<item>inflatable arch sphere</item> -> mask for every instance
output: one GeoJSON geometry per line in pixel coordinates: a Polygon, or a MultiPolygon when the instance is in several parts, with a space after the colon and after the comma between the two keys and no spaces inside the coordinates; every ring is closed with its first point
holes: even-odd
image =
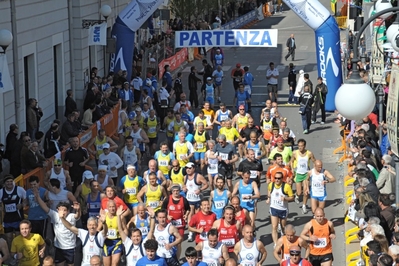
{"type": "MultiPolygon", "coordinates": [[[[335,20],[330,13],[321,3],[316,0],[283,0],[307,25],[315,31],[316,52],[318,71],[318,75],[321,76],[328,87],[328,93],[325,107],[327,111],[335,111],[335,95],[342,83],[342,71],[340,53],[340,34],[338,26],[335,20]]],[[[135,33],[163,2],[163,0],[133,0],[120,12],[112,29],[112,37],[116,39],[116,52],[111,54],[110,63],[110,71],[127,70],[128,76],[131,77],[134,45],[135,33]]]]}

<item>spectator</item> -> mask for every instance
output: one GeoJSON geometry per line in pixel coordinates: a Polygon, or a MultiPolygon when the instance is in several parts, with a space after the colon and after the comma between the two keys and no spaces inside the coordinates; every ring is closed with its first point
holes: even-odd
{"type": "Polygon", "coordinates": [[[123,89],[120,89],[118,95],[119,95],[119,99],[125,100],[127,104],[127,111],[130,112],[131,110],[134,99],[134,96],[132,90],[130,90],[129,86],[130,86],[128,82],[125,82],[123,86],[123,89]]]}
{"type": "Polygon", "coordinates": [[[380,151],[382,155],[388,154],[388,149],[390,146],[390,144],[388,140],[387,127],[386,125],[382,125],[382,140],[380,144],[380,151]]]}
{"type": "Polygon", "coordinates": [[[375,184],[371,183],[370,182],[367,178],[360,178],[359,180],[359,184],[362,189],[363,189],[363,193],[369,194],[373,200],[374,202],[378,202],[379,191],[375,184]]]}
{"type": "Polygon", "coordinates": [[[166,87],[165,87],[169,94],[172,90],[173,86],[173,80],[172,76],[170,72],[170,67],[169,65],[165,65],[164,68],[164,73],[162,79],[164,81],[166,81],[166,87]]]}
{"type": "Polygon", "coordinates": [[[101,94],[96,84],[92,83],[91,82],[88,86],[88,89],[84,100],[84,104],[83,109],[86,110],[91,106],[89,105],[95,102],[97,98],[101,98],[101,94]]]}
{"type": "Polygon", "coordinates": [[[71,147],[66,151],[64,161],[65,166],[69,167],[69,172],[71,179],[73,183],[73,191],[75,191],[77,186],[82,182],[82,175],[85,170],[85,166],[87,162],[88,162],[90,158],[87,150],[80,146],[80,141],[78,137],[73,137],[69,139],[69,143],[71,147]]]}
{"type": "Polygon", "coordinates": [[[140,78],[141,73],[139,72],[137,72],[135,78],[131,81],[130,86],[131,87],[132,87],[134,95],[134,101],[136,104],[140,102],[141,98],[141,93],[143,85],[143,81],[141,77],[140,78]]]}
{"type": "Polygon", "coordinates": [[[52,141],[53,139],[53,135],[55,132],[59,133],[59,126],[58,124],[53,122],[51,125],[51,126],[47,132],[46,131],[44,142],[44,146],[43,144],[44,149],[44,153],[45,155],[48,151],[51,139],[52,141]]]}
{"type": "Polygon", "coordinates": [[[96,105],[94,103],[92,104],[91,104],[89,109],[88,109],[84,112],[83,117],[82,125],[88,127],[90,127],[93,123],[93,113],[96,109],[96,105]]]}
{"type": "Polygon", "coordinates": [[[393,194],[380,194],[378,202],[381,211],[380,212],[381,216],[384,217],[384,218],[388,225],[388,228],[392,231],[394,230],[395,222],[395,209],[391,206],[395,201],[395,195],[393,194]]]}
{"type": "Polygon", "coordinates": [[[61,133],[61,142],[62,144],[66,144],[71,137],[75,137],[79,135],[80,131],[74,124],[75,119],[75,115],[73,113],[68,115],[68,119],[64,123],[62,126],[61,133]]]}
{"type": "Polygon", "coordinates": [[[19,140],[16,142],[10,159],[9,158],[10,164],[10,174],[16,177],[20,175],[21,173],[21,158],[22,148],[26,145],[28,147],[31,141],[31,138],[29,137],[27,132],[21,132],[19,140]]]}
{"type": "Polygon", "coordinates": [[[18,125],[14,124],[11,124],[9,128],[9,132],[6,137],[6,148],[4,156],[5,159],[11,160],[13,151],[14,151],[16,143],[17,143],[18,139],[18,133],[19,129],[18,125]]]}
{"type": "Polygon", "coordinates": [[[95,109],[92,114],[92,122],[95,123],[101,119],[105,114],[104,110],[103,109],[101,104],[102,100],[98,98],[97,98],[95,102],[95,109]]]}
{"type": "Polygon", "coordinates": [[[39,144],[39,148],[38,150],[43,156],[44,152],[43,149],[43,145],[44,133],[41,131],[37,131],[35,134],[35,139],[38,143],[39,144]]]}
{"type": "Polygon", "coordinates": [[[26,116],[27,120],[26,121],[27,127],[27,131],[32,140],[33,138],[34,140],[35,134],[38,131],[39,127],[38,120],[39,122],[41,115],[39,118],[36,109],[37,111],[37,103],[36,99],[32,98],[31,97],[28,101],[27,111],[26,116]]]}
{"type": "Polygon", "coordinates": [[[74,99],[73,98],[73,90],[69,89],[67,91],[67,96],[65,100],[65,109],[64,116],[67,118],[69,114],[70,114],[75,110],[77,109],[77,105],[74,99]]]}
{"type": "Polygon", "coordinates": [[[60,142],[60,135],[57,130],[57,132],[54,132],[53,137],[53,138],[49,143],[48,148],[45,154],[45,158],[50,158],[59,153],[61,153],[61,152],[63,148],[62,144],[60,142]]]}
{"type": "Polygon", "coordinates": [[[390,165],[392,160],[391,156],[386,154],[382,157],[382,161],[383,167],[380,172],[379,175],[377,182],[376,180],[376,185],[380,192],[380,193],[389,194],[394,192],[395,190],[395,182],[396,173],[394,168],[390,165]]]}
{"type": "MultiPolygon", "coordinates": [[[[199,103],[198,98],[198,89],[197,84],[199,83],[203,84],[202,83],[201,79],[196,76],[196,70],[195,66],[192,66],[191,69],[188,80],[188,85],[190,93],[189,98],[191,103],[193,107],[198,108],[199,103]]],[[[175,105],[179,104],[180,105],[178,101],[175,105]]]]}
{"type": "Polygon", "coordinates": [[[46,167],[47,165],[46,159],[38,151],[39,146],[37,142],[35,141],[31,142],[29,147],[29,151],[24,154],[21,154],[21,171],[24,175],[25,174],[38,167],[46,167]]]}

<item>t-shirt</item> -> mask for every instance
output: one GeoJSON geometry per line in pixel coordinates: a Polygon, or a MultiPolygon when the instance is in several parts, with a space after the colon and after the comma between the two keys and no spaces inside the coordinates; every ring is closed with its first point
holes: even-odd
{"type": "Polygon", "coordinates": [[[38,253],[39,247],[45,244],[44,240],[39,234],[35,234],[31,233],[26,239],[20,235],[15,237],[12,242],[11,249],[11,253],[22,253],[23,257],[18,261],[18,266],[36,266],[40,265],[39,257],[38,253]]]}
{"type": "MultiPolygon", "coordinates": [[[[54,246],[60,249],[74,249],[75,247],[76,239],[76,235],[66,228],[63,224],[58,214],[59,213],[55,211],[50,209],[48,213],[48,215],[50,218],[54,226],[54,231],[55,237],[54,246]]],[[[71,225],[75,226],[76,224],[75,214],[74,213],[70,213],[66,218],[66,219],[71,225]]]]}
{"type": "MultiPolygon", "coordinates": [[[[247,159],[245,159],[239,164],[238,169],[237,171],[239,172],[255,171],[259,171],[262,172],[263,170],[263,166],[261,162],[257,160],[251,162],[247,159]]],[[[251,178],[253,178],[252,176],[252,172],[251,173],[251,178]]]]}
{"type": "Polygon", "coordinates": [[[218,156],[221,156],[223,160],[231,160],[233,156],[236,152],[235,153],[236,149],[235,146],[232,145],[228,143],[223,147],[218,143],[215,147],[215,153],[218,153],[218,156]]]}
{"type": "Polygon", "coordinates": [[[147,257],[147,256],[140,259],[138,261],[136,265],[137,266],[168,266],[165,259],[160,257],[156,255],[154,259],[155,260],[149,260],[147,257]]]}
{"type": "MultiPolygon", "coordinates": [[[[197,261],[196,264],[196,266],[206,266],[209,264],[205,264],[207,263],[201,261],[197,261]]],[[[189,263],[188,262],[184,262],[186,263],[182,264],[182,266],[189,266],[189,263]]]]}
{"type": "Polygon", "coordinates": [[[270,152],[269,159],[272,160],[273,160],[273,158],[276,153],[280,153],[282,155],[283,161],[286,164],[288,164],[292,156],[292,150],[288,147],[284,147],[283,151],[282,152],[278,151],[277,147],[270,152]]]}

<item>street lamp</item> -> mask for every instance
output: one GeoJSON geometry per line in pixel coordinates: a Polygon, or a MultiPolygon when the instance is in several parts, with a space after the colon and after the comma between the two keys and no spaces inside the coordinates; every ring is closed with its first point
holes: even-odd
{"type": "MultiPolygon", "coordinates": [[[[349,79],[338,90],[335,97],[335,104],[338,111],[345,118],[352,120],[362,119],[371,113],[376,103],[376,97],[373,89],[361,79],[357,66],[357,62],[359,62],[359,52],[358,48],[360,43],[360,39],[363,33],[367,28],[376,18],[383,17],[387,14],[391,14],[399,11],[399,7],[392,7],[386,4],[384,0],[377,4],[375,8],[380,10],[384,7],[388,8],[376,13],[366,21],[364,22],[357,35],[354,44],[354,55],[352,69],[353,71],[349,79]]],[[[398,35],[397,31],[391,41],[392,46],[395,50],[396,41],[395,40],[398,35]]]]}
{"type": "Polygon", "coordinates": [[[110,15],[112,12],[112,8],[108,5],[104,5],[100,8],[100,12],[101,14],[104,18],[104,20],[90,20],[86,19],[82,20],[82,28],[87,29],[94,25],[100,24],[107,21],[107,19],[110,15]]]}
{"type": "Polygon", "coordinates": [[[7,48],[11,43],[13,39],[12,33],[9,30],[5,29],[1,29],[0,32],[0,46],[2,47],[3,51],[1,52],[0,53],[5,54],[7,48]]]}

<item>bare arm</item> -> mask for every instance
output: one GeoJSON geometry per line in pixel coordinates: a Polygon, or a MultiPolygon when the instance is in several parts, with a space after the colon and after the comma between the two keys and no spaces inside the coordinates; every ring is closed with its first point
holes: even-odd
{"type": "Polygon", "coordinates": [[[282,251],[282,244],[283,246],[282,240],[280,237],[277,241],[276,245],[273,251],[273,254],[275,258],[278,262],[279,263],[281,263],[282,259],[282,256],[280,255],[282,251]]]}
{"type": "Polygon", "coordinates": [[[234,252],[237,257],[238,257],[239,253],[241,249],[241,241],[240,241],[236,243],[234,247],[234,252]]]}
{"type": "Polygon", "coordinates": [[[118,145],[109,137],[107,137],[107,141],[110,145],[110,150],[114,152],[115,151],[118,149],[118,145]]]}
{"type": "Polygon", "coordinates": [[[267,252],[262,242],[258,240],[255,242],[257,242],[257,246],[259,251],[262,255],[262,256],[258,263],[259,263],[261,266],[266,259],[267,257],[267,252]]]}
{"type": "Polygon", "coordinates": [[[137,199],[139,203],[143,203],[142,197],[143,197],[147,190],[147,186],[143,186],[145,187],[142,187],[140,191],[137,195],[137,199]]]}
{"type": "Polygon", "coordinates": [[[254,195],[251,196],[251,199],[259,199],[260,197],[260,193],[256,182],[252,182],[252,186],[254,191],[254,195]]]}
{"type": "Polygon", "coordinates": [[[64,226],[69,230],[76,235],[78,235],[78,228],[77,228],[69,223],[64,217],[60,217],[61,220],[64,226]]]}
{"type": "Polygon", "coordinates": [[[170,234],[175,236],[175,241],[171,243],[170,244],[171,248],[172,247],[179,245],[183,240],[182,236],[180,234],[175,226],[170,226],[170,230],[171,230],[170,234]]]}
{"type": "Polygon", "coordinates": [[[123,211],[123,206],[119,206],[116,213],[118,225],[118,231],[123,243],[127,237],[128,237],[124,230],[124,225],[123,227],[122,222],[121,215],[123,214],[124,210],[123,211]]]}
{"type": "Polygon", "coordinates": [[[8,260],[9,258],[10,260],[10,254],[7,243],[4,239],[0,239],[0,250],[3,256],[2,257],[1,259],[0,257],[0,265],[2,265],[2,263],[8,260]]]}
{"type": "Polygon", "coordinates": [[[325,169],[324,175],[325,173],[325,177],[327,178],[326,182],[327,180],[329,184],[330,183],[336,182],[336,179],[331,173],[326,170],[325,169]]]}

